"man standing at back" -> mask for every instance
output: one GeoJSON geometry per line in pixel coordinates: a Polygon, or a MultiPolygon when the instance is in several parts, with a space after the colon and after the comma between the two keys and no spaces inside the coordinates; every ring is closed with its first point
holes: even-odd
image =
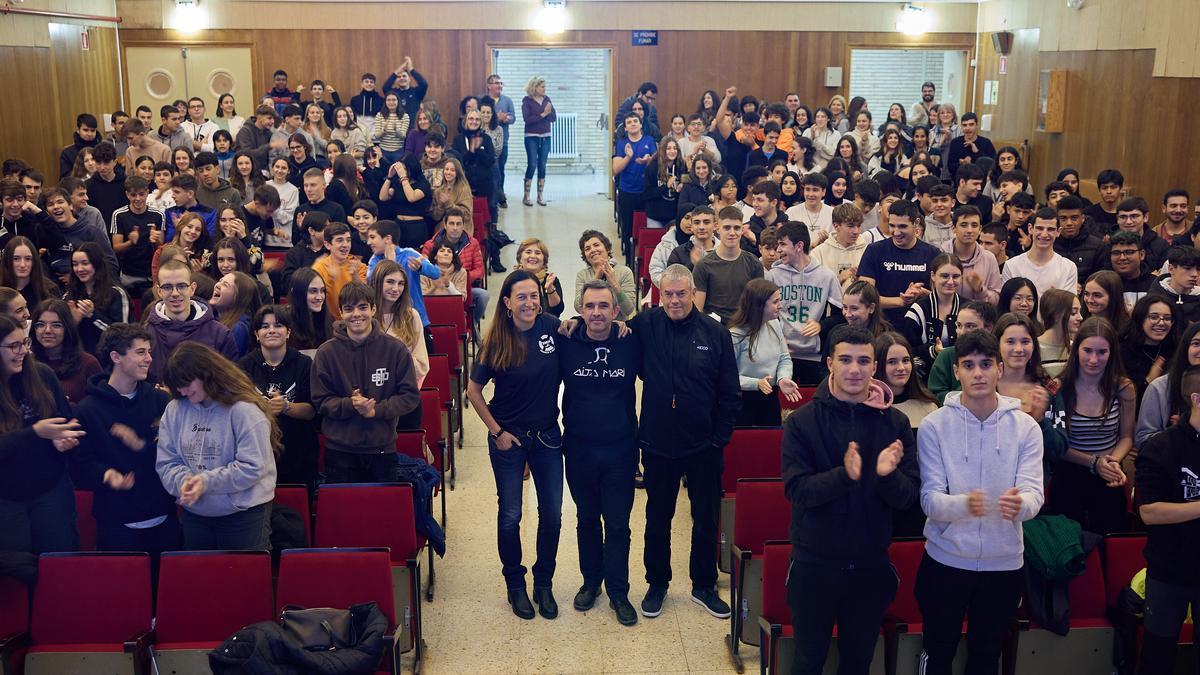
{"type": "Polygon", "coordinates": [[[493,73],[487,77],[487,95],[493,102],[493,109],[498,125],[503,129],[503,148],[499,155],[497,163],[496,182],[499,208],[507,208],[507,201],[503,191],[505,169],[508,157],[510,134],[510,128],[515,119],[515,107],[511,98],[503,94],[504,84],[503,79],[500,75],[493,73]]]}
{"type": "Polygon", "coordinates": [[[933,82],[927,81],[921,87],[922,99],[913,105],[907,121],[910,126],[929,126],[936,117],[938,105],[934,100],[937,88],[933,82]]]}
{"type": "Polygon", "coordinates": [[[660,615],[671,577],[670,551],[671,529],[681,477],[687,479],[692,518],[691,546],[689,567],[692,584],[691,599],[717,618],[729,618],[731,608],[717,595],[717,527],[724,446],[729,442],[740,403],[740,386],[731,337],[724,327],[695,308],[692,274],[682,265],[670,265],[660,279],[662,306],[638,314],[629,324],[641,344],[643,391],[638,443],[641,448],[645,490],[647,498],[644,559],[649,587],[640,609],[647,619],[660,615]]]}
{"type": "Polygon", "coordinates": [[[907,417],[892,407],[889,386],[871,378],[876,369],[872,336],[867,330],[843,325],[831,331],[828,364],[830,376],[809,404],[799,409],[785,420],[781,466],[785,492],[792,505],[790,536],[792,547],[787,599],[792,611],[795,640],[793,675],[817,675],[822,672],[835,623],[838,630],[839,674],[860,675],[868,673],[884,612],[895,596],[898,581],[888,558],[894,512],[906,510],[916,501],[919,478],[914,437],[907,417]]]}
{"type": "Polygon", "coordinates": [[[623,101],[617,109],[616,119],[623,120],[632,112],[634,102],[639,100],[642,104],[645,114],[644,124],[645,128],[661,129],[658,118],[655,103],[658,93],[658,89],[654,82],[644,82],[639,87],[637,92],[623,101]]]}

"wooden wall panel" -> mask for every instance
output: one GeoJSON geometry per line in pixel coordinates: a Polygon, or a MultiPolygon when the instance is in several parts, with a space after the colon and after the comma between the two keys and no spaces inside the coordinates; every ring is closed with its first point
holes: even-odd
{"type": "MultiPolygon", "coordinates": [[[[740,95],[748,94],[780,101],[787,91],[798,91],[809,106],[823,105],[840,89],[823,87],[823,69],[827,66],[845,66],[851,46],[883,46],[910,47],[924,45],[974,50],[975,35],[970,33],[936,34],[915,38],[893,33],[701,31],[660,31],[657,47],[632,47],[629,31],[607,31],[566,31],[554,44],[566,46],[612,46],[615,51],[615,105],[646,80],[659,84],[659,118],[674,112],[693,112],[703,91],[737,85],[740,95]]],[[[489,46],[522,44],[546,46],[541,34],[530,31],[502,30],[263,30],[205,30],[202,42],[248,42],[254,45],[256,80],[265,92],[272,72],[281,67],[289,72],[293,87],[298,82],[321,78],[347,96],[357,92],[360,74],[369,70],[381,78],[410,54],[417,69],[431,81],[430,95],[451,122],[457,118],[457,101],[468,93],[481,93],[490,57],[489,46]]],[[[167,30],[135,29],[122,31],[122,44],[153,43],[187,44],[189,39],[167,30]]],[[[507,93],[518,101],[523,94],[523,83],[507,82],[507,93]]]]}
{"type": "Polygon", "coordinates": [[[89,27],[89,51],[82,51],[80,33],[85,27],[77,25],[50,23],[50,31],[54,89],[57,93],[59,113],[55,129],[63,144],[69,142],[75,129],[74,122],[77,113],[86,112],[94,114],[103,126],[103,115],[117,110],[121,105],[119,82],[115,75],[118,71],[116,30],[112,28],[89,27]]]}
{"type": "Polygon", "coordinates": [[[52,76],[50,49],[35,47],[0,47],[0,61],[10,73],[20,73],[20,80],[29,85],[21,87],[20,96],[0,96],[0,137],[0,153],[5,158],[20,158],[46,173],[49,183],[53,184],[57,176],[59,146],[55,112],[55,88],[48,86],[52,76]]]}
{"type": "Polygon", "coordinates": [[[1152,219],[1157,221],[1161,195],[1169,188],[1182,187],[1196,191],[1200,184],[1200,165],[1193,160],[1200,151],[1200,137],[1196,135],[1192,112],[1200,95],[1200,79],[1152,77],[1155,60],[1154,49],[1065,52],[1039,52],[1037,36],[1018,30],[1008,61],[1008,75],[998,75],[998,59],[990,46],[990,34],[982,34],[978,70],[979,91],[986,79],[1000,80],[1000,105],[976,107],[981,111],[994,113],[994,130],[987,135],[995,138],[1028,139],[1032,147],[1031,178],[1039,190],[1064,167],[1076,168],[1086,180],[1105,168],[1114,167],[1123,171],[1129,192],[1145,197],[1152,205],[1152,219]],[[1066,132],[1049,135],[1033,130],[1039,71],[1045,69],[1068,70],[1066,132]]]}
{"type": "Polygon", "coordinates": [[[49,24],[50,47],[0,47],[0,62],[24,84],[19,95],[0,98],[0,156],[24,159],[45,174],[49,185],[55,184],[58,177],[58,156],[62,147],[71,142],[75,116],[82,112],[92,113],[99,119],[117,109],[120,102],[117,61],[117,40],[115,28],[90,27],[90,51],[80,50],[79,25],[49,24]]]}

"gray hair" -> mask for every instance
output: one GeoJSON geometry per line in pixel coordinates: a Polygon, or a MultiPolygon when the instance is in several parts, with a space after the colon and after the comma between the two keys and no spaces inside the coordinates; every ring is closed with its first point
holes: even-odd
{"type": "Polygon", "coordinates": [[[659,279],[660,287],[668,281],[685,281],[689,290],[694,289],[694,283],[692,273],[686,266],[678,263],[668,266],[659,279]]]}
{"type": "Polygon", "coordinates": [[[613,307],[616,307],[618,303],[617,292],[615,288],[605,280],[599,279],[593,279],[588,281],[581,287],[580,296],[581,304],[583,295],[589,290],[607,290],[612,296],[613,307]]]}

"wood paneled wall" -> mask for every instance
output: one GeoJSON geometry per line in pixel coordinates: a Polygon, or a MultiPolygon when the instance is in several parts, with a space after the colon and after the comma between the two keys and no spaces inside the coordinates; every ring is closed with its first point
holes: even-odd
{"type": "Polygon", "coordinates": [[[19,94],[0,98],[0,154],[25,160],[43,172],[49,185],[55,184],[58,177],[58,158],[61,148],[71,142],[75,117],[82,112],[92,113],[99,119],[120,107],[117,39],[115,28],[90,27],[90,50],[81,50],[80,32],[83,26],[51,23],[49,27],[51,40],[50,47],[0,47],[0,59],[15,84],[20,81],[19,94]]]}
{"type": "Polygon", "coordinates": [[[49,85],[53,76],[50,49],[33,47],[0,47],[0,61],[10,73],[16,74],[28,84],[22,88],[22,95],[0,97],[0,119],[4,120],[0,127],[0,153],[5,158],[20,158],[47,174],[48,184],[53,185],[58,177],[58,153],[64,143],[58,129],[57,89],[49,85]]]}
{"type": "MultiPolygon", "coordinates": [[[[867,46],[960,48],[973,51],[975,38],[973,33],[930,34],[914,38],[895,33],[697,31],[660,31],[657,47],[632,47],[630,31],[566,31],[554,44],[566,46],[611,46],[614,50],[615,106],[646,80],[658,84],[660,122],[665,114],[694,111],[703,91],[736,85],[740,95],[750,94],[779,101],[787,91],[798,91],[809,106],[825,105],[832,95],[844,89],[823,87],[825,66],[846,66],[851,47],[867,46]]],[[[474,30],[209,30],[196,43],[252,43],[258,89],[264,92],[276,67],[289,71],[291,85],[318,78],[334,85],[345,99],[358,91],[360,74],[370,70],[382,79],[408,55],[412,55],[416,68],[431,81],[430,94],[451,122],[457,117],[457,101],[469,93],[481,93],[490,60],[489,47],[519,45],[546,46],[540,34],[530,31],[474,30]]],[[[170,30],[122,30],[122,44],[129,45],[146,42],[184,44],[190,41],[170,30]]],[[[525,83],[507,82],[506,93],[519,102],[525,83]]]]}
{"type": "Polygon", "coordinates": [[[1029,140],[1032,148],[1031,177],[1038,191],[1064,167],[1076,168],[1084,179],[1093,179],[1100,170],[1111,167],[1121,169],[1131,194],[1143,196],[1151,203],[1155,223],[1161,218],[1157,209],[1165,190],[1177,187],[1190,188],[1194,196],[1200,188],[1200,165],[1194,159],[1200,152],[1200,139],[1195,132],[1194,109],[1200,98],[1200,79],[1152,77],[1155,58],[1153,49],[1074,52],[1038,52],[1037,29],[1017,31],[1005,75],[998,75],[998,58],[991,46],[991,34],[981,34],[978,64],[978,90],[982,92],[984,80],[1000,80],[999,106],[975,106],[980,113],[993,113],[993,131],[985,135],[996,138],[1029,140]],[[1067,70],[1066,131],[1057,135],[1034,131],[1039,72],[1046,69],[1067,70]]]}

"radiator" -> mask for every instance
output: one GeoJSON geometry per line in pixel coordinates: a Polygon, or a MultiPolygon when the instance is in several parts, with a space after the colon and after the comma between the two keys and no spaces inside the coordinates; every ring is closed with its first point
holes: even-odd
{"type": "Polygon", "coordinates": [[[551,126],[551,144],[548,159],[579,159],[579,153],[577,138],[577,113],[559,113],[551,126]]]}

